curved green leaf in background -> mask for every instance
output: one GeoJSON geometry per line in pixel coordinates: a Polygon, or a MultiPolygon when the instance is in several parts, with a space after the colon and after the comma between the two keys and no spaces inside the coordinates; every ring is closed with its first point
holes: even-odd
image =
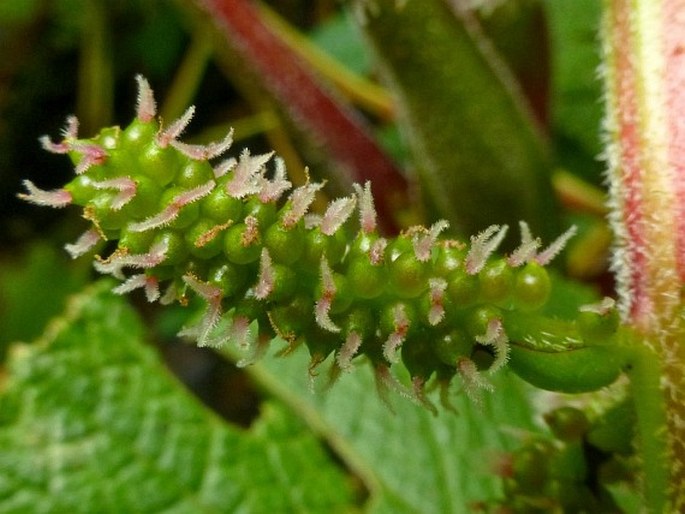
{"type": "Polygon", "coordinates": [[[519,443],[533,427],[524,387],[512,377],[500,376],[494,392],[479,407],[461,393],[452,399],[458,413],[443,411],[437,416],[403,398],[392,398],[394,415],[375,392],[371,370],[361,364],[325,394],[312,394],[309,389],[305,351],[284,359],[270,358],[248,369],[261,387],[277,399],[263,403],[260,416],[247,432],[218,418],[192,397],[170,374],[153,351],[143,343],[143,327],[131,308],[100,285],[72,299],[66,316],[52,323],[43,338],[33,345],[14,345],[0,396],[0,511],[5,513],[118,512],[192,513],[203,512],[273,512],[466,513],[471,503],[499,497],[499,484],[491,469],[499,453],[519,443]],[[324,450],[321,439],[337,454],[337,458],[324,450]]]}
{"type": "MultiPolygon", "coordinates": [[[[395,394],[390,395],[392,413],[376,392],[372,371],[368,363],[360,362],[351,373],[343,375],[326,393],[312,393],[306,371],[308,362],[306,352],[297,352],[293,355],[280,359],[268,358],[246,369],[256,381],[286,403],[320,434],[364,483],[371,494],[365,512],[395,514],[464,514],[473,512],[471,507],[478,502],[489,502],[501,496],[501,483],[492,471],[503,453],[516,447],[539,430],[534,425],[528,387],[511,373],[493,376],[494,392],[485,394],[480,403],[475,403],[455,383],[451,390],[450,400],[456,412],[440,408],[436,417],[429,410],[395,394]]],[[[326,383],[325,363],[314,382],[326,383]]]]}
{"type": "Polygon", "coordinates": [[[107,512],[166,513],[232,513],[343,512],[353,502],[352,487],[345,474],[328,456],[306,427],[281,407],[269,403],[248,432],[225,423],[199,403],[173,379],[153,351],[144,345],[142,325],[126,302],[106,291],[101,282],[96,289],[72,299],[67,315],[52,324],[44,338],[31,346],[15,346],[8,363],[8,375],[0,400],[0,511],[4,513],[82,513],[107,512]]]}
{"type": "Polygon", "coordinates": [[[549,179],[550,159],[546,142],[535,124],[532,114],[511,74],[481,30],[476,19],[470,13],[451,8],[443,0],[377,0],[370,2],[358,0],[358,8],[364,11],[361,25],[377,54],[381,71],[397,101],[400,121],[414,156],[417,170],[428,195],[442,216],[453,222],[453,227],[466,233],[474,233],[493,223],[515,224],[523,218],[545,239],[553,237],[558,231],[558,220],[549,179]]]}

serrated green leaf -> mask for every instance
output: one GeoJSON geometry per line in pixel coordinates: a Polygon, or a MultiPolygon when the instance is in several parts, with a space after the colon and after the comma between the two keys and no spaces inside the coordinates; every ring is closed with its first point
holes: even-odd
{"type": "Polygon", "coordinates": [[[358,1],[360,10],[369,7],[361,25],[376,51],[383,74],[397,100],[399,119],[413,153],[416,166],[427,194],[441,215],[453,223],[453,227],[471,235],[493,223],[516,223],[523,218],[545,239],[549,239],[559,231],[549,179],[549,155],[524,99],[502,60],[498,58],[474,19],[467,15],[459,16],[442,0],[381,0],[372,2],[358,1]]]}
{"type": "MultiPolygon", "coordinates": [[[[391,400],[394,413],[380,400],[369,365],[359,364],[353,372],[340,378],[328,392],[312,394],[307,373],[307,352],[299,352],[282,359],[265,358],[261,363],[247,369],[263,386],[285,401],[328,441],[350,468],[360,476],[371,494],[365,509],[368,513],[417,513],[428,514],[467,513],[472,502],[490,501],[500,496],[500,482],[491,469],[498,454],[519,444],[524,434],[534,431],[530,404],[527,398],[528,388],[513,376],[501,375],[495,378],[496,392],[484,394],[482,405],[477,405],[462,392],[453,394],[451,400],[457,413],[441,409],[437,417],[426,409],[396,395],[391,400]]],[[[326,382],[324,369],[318,380],[326,382]]]]}
{"type": "Polygon", "coordinates": [[[0,511],[4,513],[91,513],[95,512],[180,513],[338,512],[349,509],[353,491],[345,474],[331,460],[305,426],[277,405],[267,405],[257,423],[247,432],[224,423],[188,394],[163,366],[154,351],[144,344],[141,322],[123,300],[110,294],[102,284],[72,300],[67,316],[52,324],[44,339],[34,345],[15,347],[8,362],[8,375],[0,400],[0,511]]]}

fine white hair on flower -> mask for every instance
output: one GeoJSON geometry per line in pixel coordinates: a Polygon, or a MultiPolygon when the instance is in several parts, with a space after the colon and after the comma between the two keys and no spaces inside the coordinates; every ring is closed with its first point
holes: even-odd
{"type": "Polygon", "coordinates": [[[37,205],[58,208],[66,207],[72,203],[72,195],[67,190],[61,189],[50,191],[43,190],[34,185],[32,181],[26,179],[22,182],[29,193],[21,193],[17,196],[24,200],[37,205]]]}
{"type": "Polygon", "coordinates": [[[371,191],[371,185],[370,181],[367,181],[362,189],[362,186],[355,183],[353,186],[358,197],[358,201],[360,206],[360,225],[363,232],[369,234],[375,231],[377,226],[377,216],[371,191]]]}
{"type": "Polygon", "coordinates": [[[168,249],[168,243],[165,239],[160,242],[153,244],[148,252],[143,254],[129,254],[125,251],[117,250],[105,260],[96,260],[94,264],[95,269],[104,274],[110,274],[116,278],[123,279],[124,277],[122,271],[125,268],[134,268],[145,269],[152,268],[164,262],[168,249]]]}
{"type": "Polygon", "coordinates": [[[75,259],[83,255],[92,249],[101,239],[101,234],[94,228],[92,228],[87,230],[78,238],[76,242],[70,244],[66,244],[64,247],[67,252],[74,259],[75,259]]]}
{"type": "Polygon", "coordinates": [[[171,125],[159,133],[156,137],[157,144],[162,148],[165,148],[180,136],[189,124],[195,112],[195,106],[190,106],[179,119],[175,120],[171,125]]]}
{"type": "Polygon", "coordinates": [[[119,192],[111,201],[111,208],[116,211],[119,210],[135,197],[137,190],[137,185],[135,181],[129,177],[119,177],[102,181],[90,181],[91,186],[98,190],[113,189],[119,192]]]}
{"type": "Polygon", "coordinates": [[[362,343],[362,338],[357,332],[351,331],[346,338],[336,357],[336,362],[340,369],[344,371],[350,371],[352,368],[352,360],[357,353],[362,343]]]}
{"type": "Polygon", "coordinates": [[[136,117],[141,121],[145,123],[150,122],[156,115],[157,108],[153,92],[149,83],[142,75],[138,74],[135,78],[138,85],[138,91],[136,111],[136,117]]]}
{"type": "Polygon", "coordinates": [[[465,268],[468,274],[474,275],[482,270],[491,254],[496,251],[506,235],[509,226],[492,225],[477,235],[471,237],[471,246],[465,260],[465,268]]]}
{"type": "Polygon", "coordinates": [[[320,327],[330,332],[337,333],[341,330],[330,318],[330,312],[337,290],[332,271],[325,256],[322,256],[320,265],[322,290],[321,295],[315,305],[315,320],[320,327]]]}
{"type": "Polygon", "coordinates": [[[263,175],[265,164],[273,157],[273,152],[254,156],[250,154],[249,150],[246,149],[241,152],[238,162],[232,166],[232,170],[233,174],[230,181],[226,182],[226,192],[234,198],[243,198],[251,194],[257,194],[260,190],[259,178],[263,175]]]}
{"type": "Polygon", "coordinates": [[[444,299],[446,289],[447,291],[448,284],[446,280],[441,278],[432,278],[429,280],[430,292],[430,308],[428,314],[428,320],[431,326],[435,326],[442,322],[445,316],[444,299]]]}
{"type": "Polygon", "coordinates": [[[489,373],[495,373],[505,365],[509,357],[509,340],[504,330],[504,326],[499,318],[493,318],[488,322],[485,335],[475,337],[476,341],[483,345],[490,346],[494,349],[495,354],[495,358],[489,369],[489,373]]]}
{"type": "Polygon", "coordinates": [[[521,234],[521,243],[510,255],[507,260],[508,264],[514,267],[517,267],[529,262],[535,258],[538,250],[542,243],[539,238],[533,238],[528,224],[524,221],[519,221],[519,223],[521,234]]]}
{"type": "Polygon", "coordinates": [[[173,198],[167,207],[157,214],[140,222],[130,224],[128,228],[133,232],[143,232],[168,225],[170,223],[177,218],[182,207],[197,201],[211,193],[215,186],[215,182],[211,180],[206,183],[195,188],[180,193],[173,198]]]}
{"type": "Polygon", "coordinates": [[[284,215],[281,221],[281,225],[286,229],[292,228],[299,220],[303,218],[314,200],[316,192],[323,188],[324,183],[308,183],[297,188],[292,192],[289,200],[291,203],[290,208],[284,215]]]}
{"type": "Polygon", "coordinates": [[[267,248],[263,248],[261,253],[258,280],[257,284],[254,289],[254,296],[259,300],[265,300],[273,291],[276,284],[275,283],[273,263],[272,259],[267,248]]]}
{"type": "Polygon", "coordinates": [[[405,340],[411,323],[406,311],[404,304],[399,303],[393,307],[393,331],[388,337],[383,346],[383,354],[387,361],[391,363],[395,363],[399,361],[399,357],[398,353],[399,349],[405,340]]]}
{"type": "Polygon", "coordinates": [[[233,143],[233,130],[232,127],[223,140],[210,143],[203,145],[185,143],[175,140],[171,140],[170,144],[179,151],[191,159],[205,161],[218,157],[227,151],[233,143]]]}
{"type": "Polygon", "coordinates": [[[352,214],[356,205],[356,198],[352,196],[350,197],[340,198],[330,203],[321,221],[320,228],[322,233],[329,236],[334,234],[347,220],[352,214]]]}
{"type": "Polygon", "coordinates": [[[449,227],[449,221],[442,219],[434,223],[428,230],[421,234],[416,232],[413,237],[413,246],[416,258],[420,262],[426,262],[430,259],[432,250],[436,243],[441,232],[445,230],[449,227]]]}
{"type": "Polygon", "coordinates": [[[273,178],[270,180],[265,177],[263,173],[257,176],[256,183],[259,189],[258,195],[261,202],[266,203],[278,200],[284,192],[288,191],[292,187],[292,183],[288,179],[284,160],[279,157],[274,158],[275,168],[273,178]]]}
{"type": "Polygon", "coordinates": [[[548,264],[562,251],[566,244],[577,232],[577,228],[574,224],[562,234],[545,249],[536,256],[534,261],[543,266],[548,264]]]}

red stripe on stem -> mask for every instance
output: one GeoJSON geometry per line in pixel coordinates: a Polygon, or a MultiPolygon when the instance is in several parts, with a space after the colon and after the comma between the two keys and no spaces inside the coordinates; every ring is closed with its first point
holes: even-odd
{"type": "Polygon", "coordinates": [[[685,282],[685,37],[685,0],[665,0],[663,8],[663,21],[664,53],[666,60],[666,92],[667,112],[672,114],[669,118],[669,163],[672,168],[674,177],[674,186],[677,200],[676,205],[676,239],[677,263],[678,271],[681,282],[685,282]]]}
{"type": "Polygon", "coordinates": [[[637,74],[628,48],[633,46],[630,23],[630,13],[624,9],[617,9],[612,13],[616,16],[613,21],[614,39],[610,43],[613,47],[615,82],[615,96],[617,104],[613,110],[616,114],[620,144],[620,154],[622,191],[624,195],[621,215],[625,224],[627,241],[624,250],[624,264],[628,266],[628,289],[630,293],[630,301],[629,310],[631,319],[636,320],[648,315],[651,308],[644,302],[649,296],[648,291],[649,283],[647,260],[648,251],[644,237],[644,220],[642,186],[641,145],[638,122],[640,118],[635,80],[637,74]]]}
{"type": "Polygon", "coordinates": [[[310,133],[343,167],[348,175],[341,178],[350,185],[354,182],[373,180],[376,204],[384,231],[393,233],[399,230],[392,212],[407,199],[407,183],[395,164],[379,147],[362,118],[356,112],[337,101],[331,93],[323,88],[311,71],[287,45],[275,35],[263,21],[257,8],[249,0],[197,0],[211,15],[215,23],[224,33],[228,42],[243,59],[262,79],[266,88],[273,94],[296,122],[310,133]]]}

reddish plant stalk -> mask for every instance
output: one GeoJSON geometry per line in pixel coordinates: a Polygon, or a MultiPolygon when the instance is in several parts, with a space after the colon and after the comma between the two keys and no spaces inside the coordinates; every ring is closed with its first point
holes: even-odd
{"type": "Polygon", "coordinates": [[[379,220],[385,231],[393,233],[398,231],[395,214],[406,201],[407,183],[395,164],[381,149],[371,135],[369,130],[359,115],[336,99],[320,82],[294,52],[280,39],[276,36],[264,22],[257,8],[248,0],[198,0],[199,4],[210,14],[217,27],[222,30],[229,44],[264,82],[264,86],[275,96],[288,114],[320,144],[348,174],[343,181],[351,187],[353,182],[364,183],[368,180],[373,180],[379,220]]]}
{"type": "Polygon", "coordinates": [[[661,386],[667,414],[668,451],[671,512],[683,512],[685,497],[682,486],[685,481],[685,361],[682,290],[685,279],[685,0],[605,0],[604,34],[606,100],[611,219],[617,241],[613,264],[617,277],[621,309],[625,320],[637,329],[648,346],[654,349],[661,367],[661,386]]]}

